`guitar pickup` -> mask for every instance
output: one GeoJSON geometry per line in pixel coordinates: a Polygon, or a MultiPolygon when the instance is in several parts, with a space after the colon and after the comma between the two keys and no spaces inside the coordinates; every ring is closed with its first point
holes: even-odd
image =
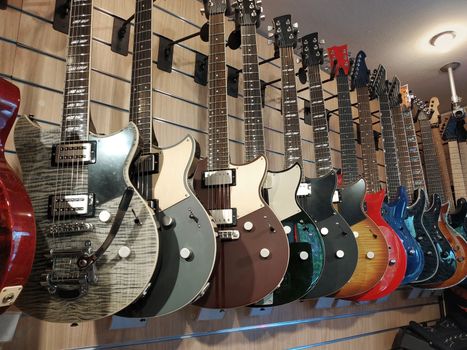
{"type": "Polygon", "coordinates": [[[240,232],[237,230],[220,230],[222,231],[218,231],[218,235],[221,240],[238,240],[240,237],[240,232]]]}
{"type": "Polygon", "coordinates": [[[209,171],[203,172],[202,183],[204,187],[227,186],[236,186],[236,169],[224,169],[226,170],[209,171]]]}
{"type": "Polygon", "coordinates": [[[56,235],[69,235],[94,231],[94,226],[92,223],[82,222],[73,222],[69,223],[55,224],[48,226],[46,230],[47,235],[52,237],[56,235]]]}
{"type": "Polygon", "coordinates": [[[237,222],[237,211],[236,207],[231,209],[214,209],[210,210],[211,215],[216,225],[221,226],[235,226],[237,222]]]}
{"type": "Polygon", "coordinates": [[[96,157],[97,141],[88,141],[84,142],[64,143],[56,144],[52,145],[52,166],[64,165],[67,166],[77,165],[78,163],[85,164],[92,164],[96,163],[96,157]]]}
{"type": "Polygon", "coordinates": [[[138,175],[142,174],[143,175],[150,175],[154,174],[159,173],[159,154],[157,153],[153,153],[155,154],[150,154],[144,155],[138,158],[139,159],[135,162],[133,171],[138,175]]]}
{"type": "Polygon", "coordinates": [[[48,201],[48,218],[50,219],[64,217],[64,218],[78,216],[85,217],[91,217],[95,216],[95,193],[90,193],[88,194],[66,195],[50,195],[48,201]]]}
{"type": "Polygon", "coordinates": [[[311,185],[307,183],[300,183],[299,187],[296,194],[298,197],[302,197],[311,196],[311,185]]]}

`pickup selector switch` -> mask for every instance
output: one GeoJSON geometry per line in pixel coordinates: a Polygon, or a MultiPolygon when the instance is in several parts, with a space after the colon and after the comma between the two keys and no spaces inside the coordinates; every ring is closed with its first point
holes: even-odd
{"type": "Polygon", "coordinates": [[[128,258],[131,253],[131,249],[130,248],[126,246],[123,246],[119,249],[118,254],[122,259],[128,258]]]}
{"type": "Polygon", "coordinates": [[[249,221],[246,221],[243,226],[246,231],[251,231],[253,228],[253,223],[249,221]]]}
{"type": "Polygon", "coordinates": [[[112,215],[106,210],[104,210],[99,213],[99,220],[104,223],[109,223],[111,221],[112,215]]]}

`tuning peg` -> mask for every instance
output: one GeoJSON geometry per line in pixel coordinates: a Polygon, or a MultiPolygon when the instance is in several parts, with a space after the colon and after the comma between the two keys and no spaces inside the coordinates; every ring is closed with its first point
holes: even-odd
{"type": "Polygon", "coordinates": [[[261,14],[260,16],[260,20],[263,21],[266,19],[266,15],[265,14],[261,14]]]}
{"type": "Polygon", "coordinates": [[[257,0],[256,2],[257,6],[261,6],[262,4],[262,0],[257,0]]]}
{"type": "Polygon", "coordinates": [[[323,52],[323,56],[324,58],[328,57],[328,52],[323,52]]]}
{"type": "Polygon", "coordinates": [[[238,6],[238,2],[237,1],[233,1],[231,4],[232,9],[233,8],[236,8],[238,6]]]}
{"type": "Polygon", "coordinates": [[[299,26],[297,22],[296,22],[292,24],[292,26],[294,29],[298,29],[299,26]]]}
{"type": "Polygon", "coordinates": [[[270,32],[268,32],[268,38],[274,37],[274,33],[270,32]]]}
{"type": "Polygon", "coordinates": [[[274,29],[272,25],[268,25],[267,29],[269,33],[270,32],[274,30],[272,29],[274,29]]]}
{"type": "Polygon", "coordinates": [[[320,42],[319,43],[322,45],[323,45],[327,42],[323,39],[322,39],[318,41],[320,42]]]}
{"type": "Polygon", "coordinates": [[[205,13],[205,8],[201,8],[200,11],[201,15],[203,15],[204,17],[205,13]]]}
{"type": "Polygon", "coordinates": [[[302,62],[302,58],[301,57],[297,57],[296,59],[296,63],[298,64],[302,62]]]}

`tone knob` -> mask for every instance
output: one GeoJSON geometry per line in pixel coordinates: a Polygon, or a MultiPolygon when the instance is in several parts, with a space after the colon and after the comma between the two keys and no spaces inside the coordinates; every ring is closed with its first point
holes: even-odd
{"type": "Polygon", "coordinates": [[[329,232],[328,228],[324,227],[322,229],[321,227],[320,233],[324,236],[326,236],[329,232]]]}
{"type": "Polygon", "coordinates": [[[119,257],[124,259],[129,257],[130,253],[131,255],[131,250],[130,248],[126,246],[122,246],[119,250],[118,253],[119,257]]]}
{"type": "Polygon", "coordinates": [[[243,226],[246,231],[251,231],[253,228],[253,223],[249,221],[245,222],[243,226]]]}
{"type": "Polygon", "coordinates": [[[336,252],[336,257],[340,259],[344,257],[344,251],[340,250],[339,250],[337,251],[336,252]]]}
{"type": "Polygon", "coordinates": [[[389,264],[391,266],[395,264],[396,264],[396,259],[390,259],[389,264]]]}
{"type": "Polygon", "coordinates": [[[104,223],[109,223],[111,221],[112,215],[106,210],[104,210],[99,213],[99,220],[104,223]]]}
{"type": "Polygon", "coordinates": [[[265,248],[263,248],[262,250],[261,248],[260,254],[261,258],[265,259],[269,257],[270,256],[270,252],[269,249],[265,248]]]}
{"type": "Polygon", "coordinates": [[[161,223],[163,227],[167,229],[168,228],[173,225],[174,221],[175,220],[171,217],[169,216],[163,216],[161,220],[161,223]]]}
{"type": "Polygon", "coordinates": [[[300,259],[306,261],[304,260],[308,260],[309,256],[308,252],[304,251],[301,251],[299,254],[300,259]]]}
{"type": "Polygon", "coordinates": [[[353,231],[354,237],[357,238],[359,237],[359,233],[357,231],[353,231]]]}
{"type": "Polygon", "coordinates": [[[374,252],[371,251],[367,252],[366,257],[366,258],[372,260],[370,259],[374,259],[375,255],[374,252]]]}
{"type": "Polygon", "coordinates": [[[408,252],[409,255],[414,255],[415,254],[415,250],[414,249],[410,249],[408,252]]]}
{"type": "Polygon", "coordinates": [[[186,248],[182,248],[180,251],[180,257],[186,260],[188,260],[192,255],[192,251],[190,249],[186,248]]]}
{"type": "Polygon", "coordinates": [[[284,230],[286,234],[290,234],[292,230],[290,226],[284,226],[284,230]]]}

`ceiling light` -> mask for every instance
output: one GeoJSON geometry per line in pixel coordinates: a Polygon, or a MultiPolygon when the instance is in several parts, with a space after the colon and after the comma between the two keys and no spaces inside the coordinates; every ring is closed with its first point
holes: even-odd
{"type": "Polygon", "coordinates": [[[453,42],[456,37],[456,32],[455,32],[451,30],[449,31],[444,31],[433,36],[429,41],[431,45],[437,48],[442,51],[444,51],[449,50],[453,42]]]}

